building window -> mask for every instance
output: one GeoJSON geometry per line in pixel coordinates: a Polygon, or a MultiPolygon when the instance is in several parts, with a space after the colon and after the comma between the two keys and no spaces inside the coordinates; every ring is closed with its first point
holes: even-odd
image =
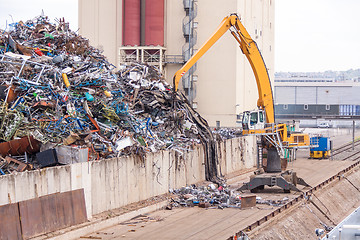
{"type": "Polygon", "coordinates": [[[216,128],[219,129],[220,127],[220,121],[216,121],[216,128]]]}
{"type": "Polygon", "coordinates": [[[304,110],[308,110],[308,104],[304,104],[304,110]]]}
{"type": "Polygon", "coordinates": [[[284,110],[287,110],[288,109],[288,105],[286,104],[284,104],[283,107],[284,110]]]}
{"type": "Polygon", "coordinates": [[[330,110],[330,105],[326,105],[325,109],[328,111],[330,110]]]}

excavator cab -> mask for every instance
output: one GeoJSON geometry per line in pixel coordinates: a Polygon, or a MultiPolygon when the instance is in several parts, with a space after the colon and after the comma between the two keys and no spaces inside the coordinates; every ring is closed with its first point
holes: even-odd
{"type": "Polygon", "coordinates": [[[250,111],[245,111],[243,114],[242,122],[242,126],[244,130],[250,130],[263,129],[265,126],[265,115],[263,110],[259,109],[258,110],[250,111]]]}

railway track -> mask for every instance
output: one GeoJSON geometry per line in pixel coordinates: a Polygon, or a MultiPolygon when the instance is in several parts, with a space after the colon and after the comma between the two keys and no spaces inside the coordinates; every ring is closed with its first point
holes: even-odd
{"type": "Polygon", "coordinates": [[[347,156],[343,159],[341,160],[346,161],[344,160],[349,161],[356,161],[360,159],[360,150],[359,150],[355,152],[348,156],[347,156]]]}
{"type": "MultiPolygon", "coordinates": [[[[232,236],[229,237],[228,240],[239,239],[249,239],[245,237],[247,232],[251,231],[281,213],[285,210],[291,208],[303,199],[310,195],[314,192],[333,182],[334,180],[338,179],[340,180],[343,175],[348,172],[359,166],[360,162],[360,149],[356,149],[351,152],[347,151],[352,148],[352,142],[334,150],[337,155],[341,153],[349,153],[341,160],[352,161],[356,162],[344,169],[335,174],[329,178],[323,181],[319,184],[306,191],[303,192],[303,194],[296,197],[287,203],[280,207],[258,220],[249,225],[232,236]]],[[[356,146],[360,146],[360,141],[356,141],[354,145],[356,146]]]]}
{"type": "MultiPolygon", "coordinates": [[[[332,150],[332,153],[331,154],[333,158],[335,156],[341,154],[350,150],[352,150],[353,144],[351,143],[347,143],[349,144],[346,144],[338,148],[332,150]]],[[[354,143],[354,148],[357,148],[355,147],[360,146],[360,142],[359,140],[354,143]]]]}

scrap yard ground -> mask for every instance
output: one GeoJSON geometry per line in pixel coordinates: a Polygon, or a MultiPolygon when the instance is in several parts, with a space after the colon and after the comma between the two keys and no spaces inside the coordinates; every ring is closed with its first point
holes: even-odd
{"type": "MultiPolygon", "coordinates": [[[[170,210],[159,210],[107,228],[82,236],[81,239],[189,239],[226,239],[275,210],[276,206],[257,204],[256,207],[248,209],[229,208],[221,209],[205,209],[196,207],[188,208],[174,208],[170,210]]],[[[348,182],[344,180],[314,193],[318,205],[327,216],[321,213],[310,204],[301,203],[286,214],[281,214],[272,221],[260,226],[248,234],[254,239],[298,239],[315,238],[314,232],[315,228],[323,228],[320,222],[333,225],[338,223],[349,213],[359,206],[359,194],[348,182]],[[343,201],[346,197],[343,191],[350,191],[348,202],[339,205],[339,201],[343,201]],[[282,220],[283,215],[290,219],[282,220]],[[281,226],[288,226],[285,230],[281,226]]],[[[308,159],[308,150],[299,150],[297,160],[287,167],[296,171],[298,175],[307,181],[311,186],[315,186],[353,164],[355,161],[323,160],[308,159]]],[[[280,200],[286,198],[293,199],[301,193],[293,192],[287,195],[279,189],[267,188],[264,192],[255,194],[265,200],[280,200]]],[[[243,182],[248,181],[251,172],[227,179],[232,189],[237,189],[243,182]]],[[[335,149],[343,144],[351,141],[351,134],[346,130],[340,135],[332,138],[335,149]]],[[[351,175],[346,179],[353,179],[352,183],[356,185],[360,183],[357,171],[351,175]]],[[[337,130],[320,130],[325,134],[333,135],[337,130]]],[[[303,188],[304,192],[310,188],[303,188]]]]}

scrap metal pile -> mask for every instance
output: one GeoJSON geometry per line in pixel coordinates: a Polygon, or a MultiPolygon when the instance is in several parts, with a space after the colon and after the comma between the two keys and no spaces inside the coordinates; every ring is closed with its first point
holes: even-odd
{"type": "Polygon", "coordinates": [[[268,205],[272,207],[280,207],[284,205],[289,201],[289,197],[283,197],[285,198],[275,200],[271,199],[264,199],[258,196],[252,195],[245,195],[240,192],[230,188],[231,187],[226,185],[227,184],[217,185],[211,183],[207,185],[192,185],[173,190],[172,188],[168,191],[175,196],[169,200],[168,206],[167,204],[166,209],[171,210],[175,207],[192,207],[197,206],[203,208],[217,208],[221,209],[228,208],[243,208],[252,207],[258,204],[268,205]],[[246,200],[244,205],[242,207],[242,199],[253,199],[254,201],[249,204],[246,200]]]}
{"type": "Polygon", "coordinates": [[[241,198],[240,194],[231,190],[225,185],[221,185],[218,187],[212,183],[207,186],[199,186],[193,185],[180,188],[181,189],[170,190],[170,193],[175,194],[176,197],[172,198],[166,208],[170,210],[174,207],[191,207],[198,206],[204,208],[221,208],[219,209],[228,208],[241,208],[241,198]]]}
{"type": "Polygon", "coordinates": [[[192,109],[183,95],[173,92],[156,67],[136,63],[121,66],[115,74],[114,68],[98,50],[90,45],[88,41],[69,29],[68,24],[62,19],[56,24],[50,23],[47,17],[41,16],[32,20],[14,23],[10,32],[0,32],[0,153],[1,157],[0,164],[1,174],[15,170],[10,164],[24,162],[28,168],[48,166],[57,163],[67,163],[114,157],[134,153],[142,157],[147,152],[154,152],[165,149],[172,149],[181,153],[190,150],[195,143],[204,143],[208,163],[206,167],[207,179],[217,178],[216,161],[216,149],[212,134],[205,120],[192,109]],[[86,149],[85,153],[76,152],[76,157],[69,156],[70,149],[86,149]],[[40,163],[42,158],[48,159],[53,156],[54,161],[40,163]],[[55,156],[62,152],[63,156],[55,156]],[[57,154],[52,150],[56,149],[57,154]],[[68,161],[73,157],[73,161],[68,161]]]}
{"type": "Polygon", "coordinates": [[[214,136],[216,137],[218,141],[234,138],[241,136],[241,132],[240,128],[221,128],[217,129],[214,129],[213,132],[214,136]]]}

